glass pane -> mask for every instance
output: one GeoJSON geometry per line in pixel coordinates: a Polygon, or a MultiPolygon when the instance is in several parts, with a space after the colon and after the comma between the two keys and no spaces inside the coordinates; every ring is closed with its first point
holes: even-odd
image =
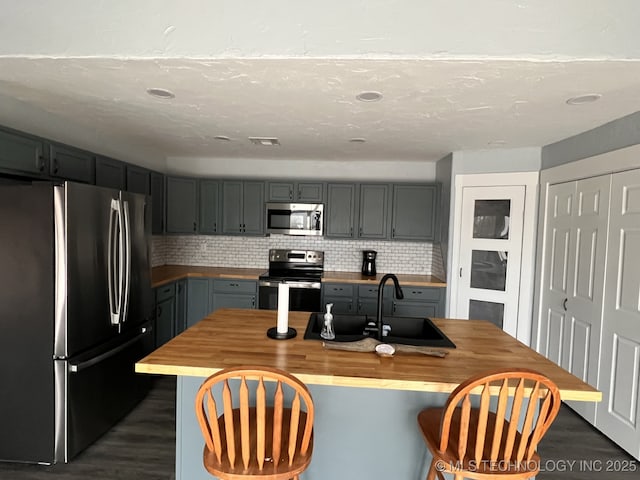
{"type": "Polygon", "coordinates": [[[507,252],[501,251],[472,250],[472,260],[470,286],[474,288],[505,291],[507,266],[507,252]]]}
{"type": "Polygon", "coordinates": [[[473,238],[509,239],[510,200],[476,200],[474,210],[474,219],[473,238]]]}
{"type": "Polygon", "coordinates": [[[503,327],[504,304],[492,302],[475,300],[469,300],[469,319],[486,320],[490,321],[502,329],[503,327]]]}

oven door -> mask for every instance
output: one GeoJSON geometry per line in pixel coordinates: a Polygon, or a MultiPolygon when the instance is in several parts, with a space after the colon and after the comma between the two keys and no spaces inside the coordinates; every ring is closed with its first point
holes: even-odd
{"type": "MultiPolygon", "coordinates": [[[[294,282],[286,282],[289,287],[289,311],[300,311],[319,312],[322,310],[321,305],[321,282],[313,282],[298,281],[294,282]]],[[[278,294],[278,286],[281,281],[259,280],[259,309],[277,310],[278,294]]]]}

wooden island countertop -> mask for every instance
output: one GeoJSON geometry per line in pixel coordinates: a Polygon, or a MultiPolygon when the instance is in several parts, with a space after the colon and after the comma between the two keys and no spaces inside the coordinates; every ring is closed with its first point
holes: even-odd
{"type": "Polygon", "coordinates": [[[309,312],[289,312],[289,326],[297,329],[297,337],[287,340],[273,340],[266,336],[267,329],[276,325],[277,311],[262,310],[219,309],[136,363],[136,371],[142,373],[185,376],[206,377],[226,367],[242,365],[258,365],[275,367],[290,372],[304,382],[313,385],[320,385],[449,393],[468,377],[482,371],[506,367],[520,367],[534,369],[549,377],[559,386],[563,400],[601,401],[601,393],[487,321],[434,319],[434,323],[456,344],[457,349],[450,349],[446,359],[417,354],[399,353],[391,358],[379,357],[375,354],[324,349],[320,340],[303,340],[309,312]]]}

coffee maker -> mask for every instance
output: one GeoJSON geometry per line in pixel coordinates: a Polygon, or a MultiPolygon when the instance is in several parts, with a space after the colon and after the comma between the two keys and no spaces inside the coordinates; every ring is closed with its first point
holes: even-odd
{"type": "Polygon", "coordinates": [[[376,276],[376,268],[375,261],[377,252],[372,250],[363,250],[363,260],[362,267],[361,271],[362,275],[369,276],[376,276]]]}

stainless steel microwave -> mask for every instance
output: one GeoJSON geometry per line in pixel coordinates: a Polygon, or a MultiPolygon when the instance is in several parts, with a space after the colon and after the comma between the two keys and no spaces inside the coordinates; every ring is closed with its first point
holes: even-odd
{"type": "Polygon", "coordinates": [[[273,234],[302,235],[308,235],[319,236],[323,234],[323,218],[324,204],[294,203],[266,203],[266,232],[273,234]]]}

